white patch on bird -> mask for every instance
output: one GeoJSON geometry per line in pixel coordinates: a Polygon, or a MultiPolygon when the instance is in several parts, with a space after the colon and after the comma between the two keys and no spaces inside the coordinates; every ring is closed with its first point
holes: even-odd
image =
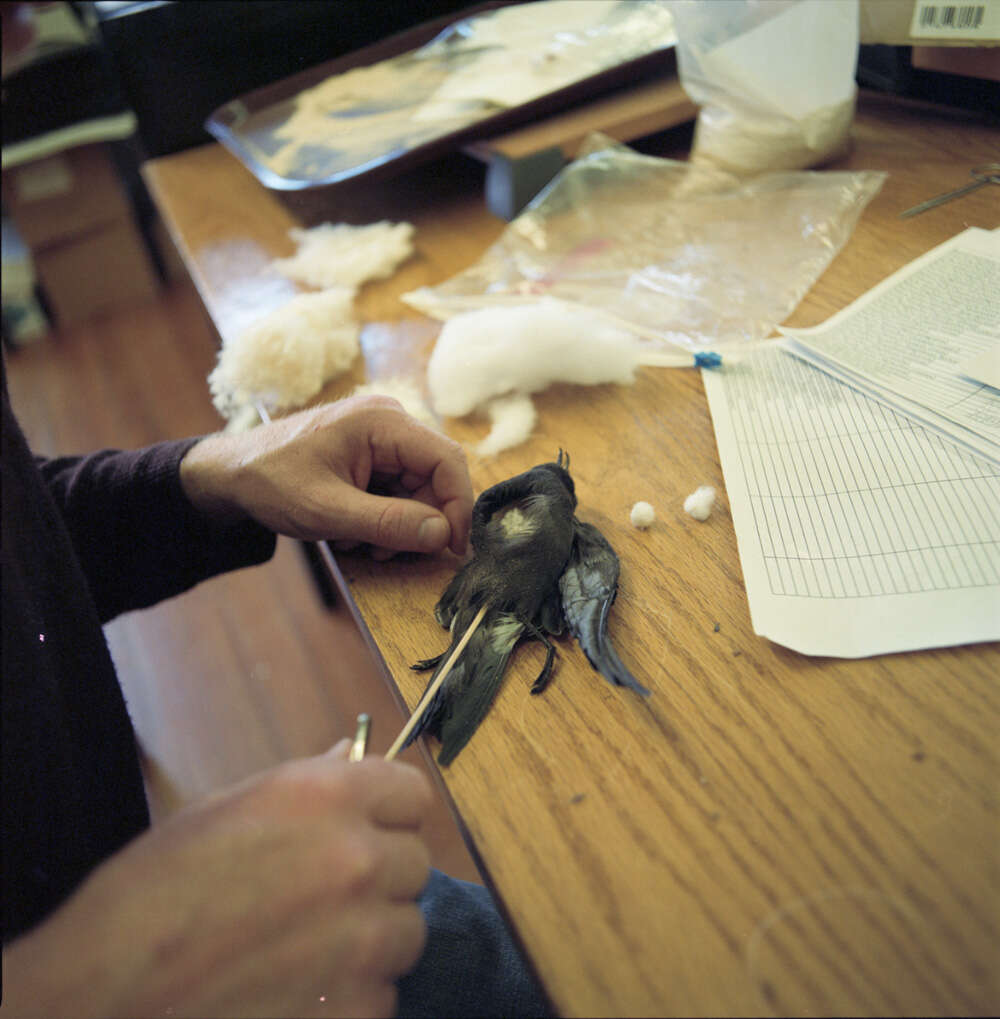
{"type": "Polygon", "coordinates": [[[493,650],[498,653],[505,650],[516,641],[523,628],[523,624],[512,615],[502,615],[490,624],[490,640],[493,650]]]}
{"type": "Polygon", "coordinates": [[[527,515],[518,506],[513,506],[505,511],[499,518],[498,524],[505,537],[511,540],[531,536],[537,529],[537,522],[527,515]]]}

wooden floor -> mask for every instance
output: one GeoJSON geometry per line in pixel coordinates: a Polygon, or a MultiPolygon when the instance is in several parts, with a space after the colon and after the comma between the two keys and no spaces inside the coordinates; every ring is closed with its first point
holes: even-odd
{"type": "MultiPolygon", "coordinates": [[[[142,748],[154,817],[290,757],[319,752],[353,731],[357,713],[367,710],[373,717],[372,750],[385,752],[406,718],[375,667],[370,653],[343,604],[329,609],[322,604],[298,542],[280,538],[276,557],[266,565],[217,578],[154,608],[120,617],[105,628],[142,748]]],[[[72,453],[110,446],[130,448],[165,439],[214,431],[222,424],[211,403],[205,379],[215,361],[216,337],[193,286],[186,280],[172,285],[157,302],[129,308],[6,353],[10,398],[29,441],[37,454],[72,453]]],[[[435,865],[456,876],[479,880],[444,799],[439,797],[426,828],[435,865]]],[[[405,759],[426,768],[421,752],[412,747],[405,759]]]]}

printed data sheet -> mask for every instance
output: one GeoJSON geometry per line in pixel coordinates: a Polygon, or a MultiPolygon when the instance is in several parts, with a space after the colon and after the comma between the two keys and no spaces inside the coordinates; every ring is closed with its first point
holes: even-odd
{"type": "Polygon", "coordinates": [[[805,654],[852,657],[1000,639],[1000,467],[783,350],[772,346],[724,369],[703,371],[738,542],[753,625],[758,634],[805,654]]]}
{"type": "Polygon", "coordinates": [[[818,327],[801,330],[780,330],[787,338],[785,346],[800,357],[986,457],[1000,464],[1000,390],[983,380],[980,365],[991,363],[1000,350],[1000,230],[969,229],[904,267],[818,327]]]}

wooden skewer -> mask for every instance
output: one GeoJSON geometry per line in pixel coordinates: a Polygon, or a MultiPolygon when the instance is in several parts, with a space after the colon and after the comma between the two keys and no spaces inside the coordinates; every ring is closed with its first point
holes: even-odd
{"type": "Polygon", "coordinates": [[[452,669],[455,663],[484,617],[488,606],[484,603],[464,633],[458,644],[437,676],[425,692],[413,713],[401,732],[385,756],[385,760],[393,760],[420,719],[436,693],[452,669]]]}

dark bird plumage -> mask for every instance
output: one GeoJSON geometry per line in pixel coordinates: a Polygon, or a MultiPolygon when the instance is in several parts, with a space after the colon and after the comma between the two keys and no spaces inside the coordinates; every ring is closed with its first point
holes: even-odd
{"type": "Polygon", "coordinates": [[[593,525],[575,520],[575,536],[569,561],[558,582],[564,618],[593,667],[615,685],[628,687],[645,696],[649,696],[649,690],[640,684],[623,664],[608,639],[607,631],[609,611],[617,595],[620,567],[618,557],[602,533],[593,525]]]}
{"type": "Polygon", "coordinates": [[[546,645],[546,660],[530,691],[539,694],[550,681],[556,651],[548,636],[562,634],[567,620],[592,664],[613,683],[648,693],[627,671],[607,641],[607,614],[616,592],[619,567],[616,554],[597,529],[575,519],[576,498],[573,480],[568,471],[569,460],[561,450],[557,461],[536,466],[483,492],[474,506],[471,533],[472,556],[451,581],[434,610],[438,622],[451,630],[451,646],[439,656],[414,664],[413,669],[434,669],[429,688],[482,606],[488,606],[483,620],[403,745],[407,745],[425,731],[441,740],[440,764],[449,764],[466,744],[490,708],[515,645],[524,635],[546,645]]]}

